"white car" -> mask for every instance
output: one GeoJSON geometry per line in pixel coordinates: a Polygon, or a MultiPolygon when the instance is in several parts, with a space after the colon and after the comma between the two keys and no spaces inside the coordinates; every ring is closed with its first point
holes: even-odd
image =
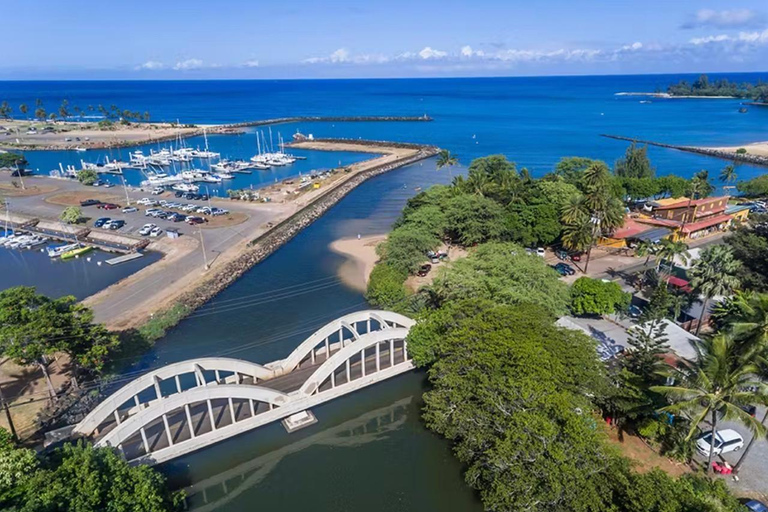
{"type": "MultiPolygon", "coordinates": [[[[725,429],[717,432],[714,445],[713,454],[717,455],[740,450],[744,445],[744,440],[740,434],[734,430],[730,429],[725,429]]],[[[704,456],[709,456],[711,445],[712,431],[706,433],[697,440],[696,445],[698,452],[704,456]]]]}
{"type": "Polygon", "coordinates": [[[138,232],[141,236],[145,236],[150,235],[151,231],[158,227],[154,224],[150,223],[149,224],[145,224],[138,232]]]}
{"type": "Polygon", "coordinates": [[[541,247],[540,247],[536,249],[536,254],[541,257],[545,257],[545,249],[541,247]]]}
{"type": "Polygon", "coordinates": [[[130,206],[126,206],[128,207],[124,207],[122,210],[123,213],[133,213],[138,211],[138,208],[130,206]]]}
{"type": "Polygon", "coordinates": [[[163,230],[162,229],[158,227],[155,227],[150,231],[149,236],[152,237],[159,237],[163,232],[163,230]]]}
{"type": "Polygon", "coordinates": [[[165,192],[165,189],[162,187],[157,187],[153,189],[151,193],[154,195],[159,195],[165,192]]]}
{"type": "Polygon", "coordinates": [[[137,204],[145,206],[157,206],[158,202],[152,199],[148,198],[143,198],[139,200],[138,199],[137,204]]]}

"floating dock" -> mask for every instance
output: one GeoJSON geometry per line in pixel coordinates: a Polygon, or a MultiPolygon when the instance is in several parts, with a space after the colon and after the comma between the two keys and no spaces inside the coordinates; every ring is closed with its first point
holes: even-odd
{"type": "Polygon", "coordinates": [[[106,260],[106,263],[113,266],[140,258],[144,256],[144,253],[135,252],[134,253],[126,254],[112,259],[106,260]]]}

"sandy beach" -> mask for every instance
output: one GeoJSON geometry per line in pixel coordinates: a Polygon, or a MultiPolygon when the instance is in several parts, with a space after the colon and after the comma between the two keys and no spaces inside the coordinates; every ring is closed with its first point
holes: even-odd
{"type": "Polygon", "coordinates": [[[706,149],[727,152],[735,154],[737,150],[742,148],[746,150],[748,154],[765,157],[768,157],[768,141],[764,141],[762,142],[758,142],[737,146],[713,147],[701,148],[706,149]]]}
{"type": "Polygon", "coordinates": [[[382,234],[356,238],[339,239],[330,244],[330,250],[345,257],[346,261],[338,268],[338,275],[343,283],[351,288],[365,292],[370,274],[378,259],[376,252],[376,246],[386,239],[386,235],[382,234]]]}

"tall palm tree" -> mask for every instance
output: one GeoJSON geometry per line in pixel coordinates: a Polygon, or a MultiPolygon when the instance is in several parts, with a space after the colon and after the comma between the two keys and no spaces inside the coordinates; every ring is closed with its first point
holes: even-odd
{"type": "Polygon", "coordinates": [[[588,217],[589,213],[584,202],[584,196],[580,195],[574,195],[569,198],[567,203],[563,207],[561,211],[561,219],[564,224],[579,224],[583,219],[588,217]]]}
{"type": "Polygon", "coordinates": [[[588,271],[589,260],[594,238],[594,225],[590,217],[585,216],[579,221],[565,225],[561,237],[563,246],[570,251],[582,252],[586,252],[586,257],[584,273],[588,271]]]}
{"type": "Polygon", "coordinates": [[[445,167],[451,167],[458,164],[458,158],[454,155],[448,150],[444,149],[439,151],[437,161],[437,169],[439,170],[445,167]]]}
{"type": "Polygon", "coordinates": [[[729,184],[736,181],[737,177],[735,165],[733,163],[725,166],[721,171],[719,175],[719,180],[725,184],[729,184]]]}
{"type": "Polygon", "coordinates": [[[705,249],[690,271],[691,279],[691,285],[696,292],[704,297],[702,308],[695,335],[699,334],[704,316],[709,302],[713,297],[728,294],[740,285],[740,281],[737,275],[741,268],[741,263],[734,257],[732,249],[725,245],[716,245],[705,249]]]}
{"type": "Polygon", "coordinates": [[[635,249],[635,254],[640,257],[646,256],[646,259],[643,265],[647,266],[649,262],[651,257],[658,254],[659,246],[658,244],[645,240],[641,240],[637,245],[635,249]]]}
{"type": "Polygon", "coordinates": [[[671,413],[685,415],[691,419],[691,426],[685,440],[689,441],[698,430],[701,423],[708,419],[711,427],[711,439],[706,471],[711,473],[714,443],[718,430],[718,421],[722,419],[739,421],[749,428],[755,435],[762,435],[766,432],[763,425],[740,407],[768,402],[768,393],[755,376],[759,368],[755,363],[736,356],[735,349],[735,339],[731,335],[722,333],[706,340],[701,340],[694,344],[698,356],[694,362],[683,361],[679,367],[669,370],[666,376],[674,378],[676,384],[668,386],[654,386],[649,389],[668,397],[673,402],[660,410],[671,413]]]}
{"type": "Polygon", "coordinates": [[[660,240],[656,254],[656,269],[659,273],[663,261],[667,261],[670,272],[674,265],[675,258],[680,259],[686,265],[690,257],[689,249],[688,245],[681,241],[673,241],[667,238],[660,240]]]}

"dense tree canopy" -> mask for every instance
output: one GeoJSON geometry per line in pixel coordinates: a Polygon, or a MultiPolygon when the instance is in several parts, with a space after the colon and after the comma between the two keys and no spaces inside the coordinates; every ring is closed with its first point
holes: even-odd
{"type": "Polygon", "coordinates": [[[764,174],[750,180],[739,182],[737,185],[738,190],[745,195],[753,197],[763,197],[768,196],[768,174],[764,174]]]}
{"type": "Polygon", "coordinates": [[[25,512],[166,512],[179,509],[181,495],[172,495],[165,486],[165,478],[159,473],[147,466],[131,466],[116,452],[108,448],[96,449],[84,442],[66,445],[39,459],[32,450],[14,447],[8,439],[0,439],[0,505],[9,510],[25,512]]]}
{"type": "Polygon", "coordinates": [[[638,147],[634,142],[627,148],[625,155],[616,162],[614,169],[615,174],[619,177],[624,178],[646,179],[655,177],[655,170],[651,165],[650,161],[647,155],[647,146],[638,147]]]}
{"type": "Polygon", "coordinates": [[[450,268],[441,269],[435,279],[432,288],[437,301],[441,304],[468,298],[483,298],[506,304],[530,303],[542,306],[554,314],[565,314],[570,299],[567,285],[559,280],[559,275],[545,263],[543,259],[526,253],[521,246],[510,243],[488,243],[477,247],[468,257],[452,262],[450,268]]]}
{"type": "Polygon", "coordinates": [[[766,223],[768,216],[756,216],[750,225],[741,226],[732,234],[725,239],[727,244],[733,249],[734,256],[742,263],[741,279],[743,285],[747,288],[762,291],[768,291],[768,224],[766,223]]]}
{"type": "Polygon", "coordinates": [[[606,282],[584,276],[576,280],[571,287],[571,310],[578,315],[605,315],[626,309],[629,305],[631,297],[628,293],[623,292],[619,284],[611,281],[606,282]]]}

